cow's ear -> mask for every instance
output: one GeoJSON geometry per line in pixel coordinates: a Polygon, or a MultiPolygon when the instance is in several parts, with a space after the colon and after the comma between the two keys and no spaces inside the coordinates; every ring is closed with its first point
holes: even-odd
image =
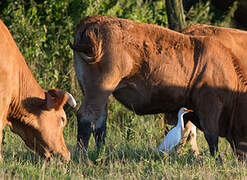
{"type": "Polygon", "coordinates": [[[46,104],[48,109],[50,109],[55,108],[53,109],[58,110],[62,108],[63,108],[64,105],[67,101],[69,97],[68,93],[67,93],[63,91],[59,91],[55,89],[51,89],[46,92],[46,104]]]}

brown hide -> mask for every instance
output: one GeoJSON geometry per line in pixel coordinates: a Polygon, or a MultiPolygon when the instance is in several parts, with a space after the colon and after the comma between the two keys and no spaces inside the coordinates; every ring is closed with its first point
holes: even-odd
{"type": "Polygon", "coordinates": [[[185,106],[193,108],[197,118],[192,118],[192,122],[204,132],[207,141],[213,156],[218,149],[218,136],[226,137],[231,144],[241,155],[246,153],[247,149],[245,145],[247,136],[247,123],[245,120],[244,110],[246,106],[246,85],[247,81],[245,69],[240,59],[228,48],[212,37],[192,36],[179,33],[159,26],[136,22],[119,18],[99,16],[94,16],[83,19],[78,25],[75,35],[75,40],[72,46],[74,50],[74,60],[77,76],[82,87],[85,96],[81,107],[78,113],[78,142],[82,141],[87,146],[88,138],[90,135],[91,131],[84,128],[83,123],[91,123],[94,127],[104,110],[108,97],[112,92],[114,97],[128,108],[139,114],[170,113],[177,113],[179,108],[185,106]]]}
{"type": "Polygon", "coordinates": [[[247,68],[247,55],[246,51],[247,43],[247,32],[242,30],[235,29],[222,27],[217,27],[209,25],[201,24],[194,24],[196,25],[192,25],[180,31],[182,33],[190,35],[203,36],[208,36],[214,38],[215,38],[219,41],[226,47],[230,49],[241,61],[241,62],[246,70],[247,68]]]}
{"type": "Polygon", "coordinates": [[[69,98],[69,94],[62,91],[52,90],[46,91],[39,86],[27,65],[22,55],[7,28],[0,19],[0,144],[2,140],[2,131],[6,124],[8,125],[12,131],[20,136],[28,147],[32,149],[42,156],[49,158],[53,154],[57,154],[62,155],[63,158],[68,161],[70,160],[70,153],[65,144],[63,136],[63,129],[66,123],[66,117],[63,106],[69,98]]]}

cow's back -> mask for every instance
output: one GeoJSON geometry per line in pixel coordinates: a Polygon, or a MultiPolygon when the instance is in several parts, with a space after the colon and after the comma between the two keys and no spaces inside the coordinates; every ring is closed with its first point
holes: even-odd
{"type": "Polygon", "coordinates": [[[247,32],[245,31],[236,29],[221,27],[212,26],[203,24],[194,24],[196,25],[191,25],[188,27],[180,31],[184,34],[200,36],[209,36],[215,38],[220,41],[223,45],[231,50],[234,54],[236,56],[240,59],[242,64],[244,65],[245,69],[247,69],[247,54],[246,50],[247,46],[247,32]]]}
{"type": "MultiPolygon", "coordinates": [[[[0,19],[0,82],[1,84],[8,80],[9,82],[10,74],[11,74],[13,70],[12,69],[13,62],[18,54],[15,44],[7,28],[0,19]]],[[[2,87],[1,85],[0,88],[2,87]]]]}
{"type": "Polygon", "coordinates": [[[29,78],[29,83],[35,82],[33,84],[35,85],[36,81],[30,70],[27,65],[23,56],[17,46],[9,31],[2,21],[0,19],[0,88],[8,89],[8,95],[10,96],[11,94],[15,89],[17,92],[20,87],[20,82],[24,81],[26,80],[25,76],[29,78]]]}
{"type": "Polygon", "coordinates": [[[7,114],[9,110],[9,106],[11,102],[14,91],[15,89],[17,92],[17,89],[19,85],[18,80],[20,79],[16,78],[16,73],[18,73],[18,68],[17,70],[18,64],[17,57],[22,58],[23,58],[18,49],[10,33],[7,28],[1,20],[0,21],[0,112],[1,110],[0,117],[0,122],[6,122],[7,114]]]}
{"type": "MultiPolygon", "coordinates": [[[[34,86],[38,86],[35,84],[37,84],[21,53],[16,44],[9,31],[2,21],[0,19],[0,104],[0,111],[4,112],[4,116],[6,117],[7,116],[7,112],[9,109],[10,103],[19,96],[22,90],[24,85],[27,81],[34,86]]],[[[2,116],[1,118],[0,116],[0,122],[1,120],[2,116]]]]}

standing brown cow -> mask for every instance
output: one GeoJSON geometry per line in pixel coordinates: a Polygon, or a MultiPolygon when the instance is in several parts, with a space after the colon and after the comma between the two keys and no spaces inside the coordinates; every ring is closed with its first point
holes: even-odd
{"type": "MultiPolygon", "coordinates": [[[[103,132],[99,130],[104,126],[104,117],[106,110],[106,104],[109,96],[112,92],[114,97],[128,108],[138,114],[171,113],[177,112],[180,107],[186,106],[194,109],[195,114],[191,119],[194,124],[203,131],[210,148],[211,155],[215,155],[218,150],[218,136],[226,137],[236,151],[238,155],[245,155],[247,151],[247,123],[245,116],[247,101],[246,87],[247,83],[246,73],[241,62],[230,49],[226,47],[214,38],[185,35],[162,27],[112,17],[96,16],[83,19],[78,25],[76,31],[74,44],[71,46],[74,51],[74,60],[76,72],[85,97],[82,105],[78,112],[78,143],[83,142],[84,146],[87,147],[89,138],[92,131],[103,132]]],[[[98,138],[105,137],[104,133],[98,133],[98,138]]]]}
{"type": "Polygon", "coordinates": [[[54,89],[48,91],[41,88],[30,71],[22,55],[7,28],[0,19],[0,144],[2,141],[2,131],[5,126],[8,125],[12,131],[20,136],[28,147],[32,149],[42,156],[48,158],[53,154],[60,154],[66,161],[70,161],[70,153],[65,144],[63,136],[63,129],[66,124],[66,116],[62,106],[67,102],[73,106],[76,105],[74,98],[68,93],[64,91],[59,91],[54,89]]]}
{"type": "MultiPolygon", "coordinates": [[[[247,55],[246,51],[247,43],[247,32],[242,30],[230,28],[211,26],[213,25],[199,24],[193,24],[188,27],[182,30],[181,29],[181,33],[189,35],[202,36],[207,36],[213,38],[214,38],[222,43],[226,47],[230,49],[239,59],[243,65],[245,70],[247,69],[247,55]]],[[[233,148],[234,150],[234,146],[232,146],[233,148]]]]}

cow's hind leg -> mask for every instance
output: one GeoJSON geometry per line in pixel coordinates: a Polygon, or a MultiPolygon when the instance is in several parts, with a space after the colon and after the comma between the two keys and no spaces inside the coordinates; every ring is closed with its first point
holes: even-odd
{"type": "Polygon", "coordinates": [[[107,104],[103,113],[103,115],[101,115],[99,119],[96,121],[94,130],[93,132],[95,140],[97,147],[101,147],[100,146],[105,144],[106,131],[107,115],[107,104]]]}
{"type": "Polygon", "coordinates": [[[199,152],[196,140],[196,126],[190,121],[188,121],[185,127],[185,129],[181,143],[181,144],[183,148],[185,144],[188,140],[190,144],[195,156],[199,155],[199,152]]]}
{"type": "Polygon", "coordinates": [[[230,142],[235,154],[236,154],[238,158],[240,161],[244,161],[247,162],[247,137],[238,137],[233,140],[235,141],[229,141],[229,138],[228,141],[230,142]]]}
{"type": "Polygon", "coordinates": [[[190,128],[190,137],[189,142],[193,151],[194,151],[195,156],[199,155],[199,150],[197,145],[196,136],[197,135],[196,132],[196,126],[192,123],[190,121],[186,124],[189,124],[190,128]]]}
{"type": "Polygon", "coordinates": [[[82,110],[83,109],[82,106],[81,106],[77,113],[78,128],[77,141],[77,147],[78,149],[82,149],[87,150],[88,146],[88,145],[92,131],[91,122],[87,120],[86,121],[83,117],[82,110]]]}
{"type": "Polygon", "coordinates": [[[189,137],[191,130],[191,124],[193,124],[189,121],[188,121],[185,126],[184,132],[181,140],[181,144],[182,148],[184,147],[186,143],[189,138],[189,137]]]}
{"type": "Polygon", "coordinates": [[[107,112],[107,104],[103,113],[98,119],[95,123],[91,123],[90,118],[87,118],[84,111],[84,116],[82,112],[83,110],[82,105],[80,108],[77,113],[78,126],[77,145],[78,148],[81,149],[87,150],[89,141],[92,133],[93,133],[97,147],[101,146],[100,145],[105,143],[106,131],[107,112]]]}
{"type": "Polygon", "coordinates": [[[193,151],[194,151],[195,156],[199,155],[199,150],[197,145],[196,136],[197,135],[196,132],[196,127],[193,123],[192,125],[190,135],[191,136],[189,141],[190,141],[191,146],[193,151]]]}

